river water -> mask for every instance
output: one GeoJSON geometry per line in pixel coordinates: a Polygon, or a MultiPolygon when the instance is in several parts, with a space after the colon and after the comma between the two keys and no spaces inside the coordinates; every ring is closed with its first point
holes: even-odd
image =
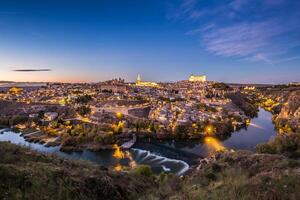
{"type": "Polygon", "coordinates": [[[80,152],[65,153],[59,151],[59,147],[46,147],[40,144],[26,142],[23,137],[20,136],[20,133],[15,133],[9,130],[0,130],[0,141],[9,141],[16,144],[29,147],[40,152],[52,153],[65,158],[80,160],[87,160],[97,164],[116,169],[122,171],[125,168],[130,168],[140,164],[145,164],[151,166],[152,170],[157,173],[164,172],[171,172],[180,175],[184,174],[188,170],[190,165],[194,164],[199,157],[205,157],[218,150],[227,149],[237,149],[253,150],[257,144],[266,142],[273,136],[277,134],[272,123],[272,115],[261,108],[257,118],[252,119],[251,124],[246,128],[233,133],[229,138],[224,141],[219,141],[213,137],[208,137],[201,141],[177,141],[173,140],[163,141],[140,141],[136,143],[132,149],[123,151],[118,148],[114,150],[106,150],[98,152],[94,152],[87,150],[80,152]]]}

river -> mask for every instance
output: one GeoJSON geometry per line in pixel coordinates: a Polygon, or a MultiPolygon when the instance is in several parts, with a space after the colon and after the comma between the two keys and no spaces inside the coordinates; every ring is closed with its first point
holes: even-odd
{"type": "Polygon", "coordinates": [[[210,137],[205,138],[203,141],[185,141],[181,140],[155,141],[140,141],[136,143],[132,149],[123,151],[118,148],[115,150],[106,150],[98,152],[94,152],[87,150],[80,152],[66,153],[59,151],[59,147],[46,147],[40,144],[26,142],[23,137],[20,136],[20,133],[15,133],[9,130],[0,130],[0,141],[9,141],[16,144],[29,147],[40,152],[52,153],[65,158],[87,160],[100,165],[113,168],[118,171],[125,169],[123,168],[133,167],[139,164],[143,164],[150,165],[152,169],[155,173],[166,172],[171,172],[181,176],[183,174],[188,170],[190,165],[194,164],[198,158],[207,156],[217,150],[228,149],[233,149],[238,150],[242,149],[249,150],[254,150],[257,144],[266,142],[273,136],[277,134],[272,123],[272,114],[262,109],[259,109],[258,117],[251,120],[251,124],[245,129],[234,132],[229,138],[223,141],[218,141],[217,139],[210,137]]]}

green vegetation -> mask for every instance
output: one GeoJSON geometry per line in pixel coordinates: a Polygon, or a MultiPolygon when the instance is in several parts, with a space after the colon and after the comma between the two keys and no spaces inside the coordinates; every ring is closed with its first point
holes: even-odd
{"type": "Polygon", "coordinates": [[[80,114],[79,115],[83,116],[87,115],[91,113],[91,109],[89,107],[85,106],[80,106],[79,109],[78,107],[76,111],[80,114]]]}
{"type": "Polygon", "coordinates": [[[203,103],[200,103],[197,105],[197,109],[205,112],[213,112],[213,113],[217,112],[217,109],[215,107],[209,106],[203,103]]]}
{"type": "Polygon", "coordinates": [[[213,135],[219,138],[220,139],[224,139],[228,137],[234,130],[232,123],[229,118],[225,120],[221,121],[222,120],[212,122],[208,120],[204,121],[200,121],[195,123],[191,123],[179,124],[174,128],[173,133],[174,134],[176,139],[197,138],[201,138],[205,136],[206,135],[213,135]]]}
{"type": "Polygon", "coordinates": [[[227,95],[229,99],[231,99],[233,103],[237,106],[248,116],[252,118],[253,117],[257,116],[258,109],[258,105],[256,104],[256,100],[249,95],[244,94],[239,92],[235,93],[232,93],[227,95]]]}
{"type": "MultiPolygon", "coordinates": [[[[86,162],[77,162],[69,161],[52,156],[35,153],[25,148],[14,145],[4,142],[0,142],[0,178],[1,182],[0,187],[0,199],[87,199],[91,200],[102,199],[110,199],[114,200],[133,199],[147,200],[160,199],[175,199],[182,200],[205,199],[214,200],[223,199],[227,200],[238,199],[248,200],[259,199],[269,200],[278,199],[297,200],[300,194],[300,179],[299,175],[300,165],[300,161],[288,158],[282,155],[262,154],[256,154],[246,151],[229,152],[215,155],[216,159],[200,166],[199,169],[194,169],[187,175],[183,177],[179,177],[173,174],[169,174],[163,173],[158,176],[154,175],[149,166],[139,166],[133,170],[128,172],[113,172],[102,167],[98,167],[86,162]]],[[[291,139],[285,144],[283,149],[290,149],[290,142],[295,140],[299,141],[299,137],[291,139]]]]}
{"type": "Polygon", "coordinates": [[[42,199],[47,200],[117,200],[137,199],[144,194],[147,189],[155,187],[154,180],[138,173],[125,173],[109,171],[102,167],[96,166],[86,162],[78,162],[70,161],[52,156],[40,154],[33,152],[28,149],[5,142],[0,142],[0,200],[38,200],[42,199]]]}
{"type": "Polygon", "coordinates": [[[139,165],[139,166],[134,169],[133,168],[133,173],[135,174],[144,176],[149,177],[154,177],[155,174],[153,173],[150,167],[151,166],[145,165],[139,165]]]}
{"type": "Polygon", "coordinates": [[[298,133],[289,133],[291,134],[286,134],[278,135],[269,141],[268,143],[264,144],[257,145],[256,150],[257,148],[257,152],[261,153],[278,154],[282,154],[291,158],[300,158],[300,134],[298,133]]]}
{"type": "Polygon", "coordinates": [[[10,117],[0,117],[0,125],[5,126],[11,126],[16,125],[20,123],[26,123],[28,121],[28,117],[27,116],[19,115],[14,115],[10,117]]]}
{"type": "Polygon", "coordinates": [[[106,133],[99,135],[94,138],[94,141],[104,144],[113,144],[117,142],[117,140],[113,133],[111,132],[107,132],[109,133],[106,133]]]}
{"type": "Polygon", "coordinates": [[[213,88],[223,90],[230,90],[231,89],[227,84],[220,82],[218,83],[214,83],[212,86],[213,88]]]}
{"type": "Polygon", "coordinates": [[[295,160],[291,160],[279,155],[273,155],[255,154],[245,151],[238,152],[219,154],[216,160],[202,166],[201,170],[195,170],[189,175],[183,178],[180,178],[173,175],[167,175],[163,174],[159,179],[159,188],[154,188],[140,199],[147,200],[159,199],[194,200],[202,199],[215,200],[223,199],[226,200],[240,199],[247,200],[254,200],[259,199],[270,200],[277,199],[296,200],[300,194],[300,181],[298,171],[300,168],[300,162],[295,160]]]}
{"type": "Polygon", "coordinates": [[[114,135],[111,128],[107,129],[94,124],[87,123],[77,124],[71,124],[67,122],[65,124],[66,128],[67,126],[67,131],[63,133],[63,134],[61,138],[62,142],[62,146],[61,150],[66,151],[81,150],[81,147],[89,143],[97,143],[103,145],[111,145],[117,143],[118,141],[115,134],[114,135]]]}
{"type": "Polygon", "coordinates": [[[75,100],[76,103],[82,104],[86,104],[91,101],[92,101],[92,97],[89,95],[81,95],[83,96],[78,96],[75,100]]]}

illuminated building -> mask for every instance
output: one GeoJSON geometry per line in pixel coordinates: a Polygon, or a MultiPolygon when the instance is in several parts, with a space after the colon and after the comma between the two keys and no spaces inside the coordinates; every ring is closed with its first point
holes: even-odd
{"type": "Polygon", "coordinates": [[[14,94],[18,94],[22,92],[24,90],[21,88],[14,87],[10,88],[9,92],[14,94]]]}
{"type": "Polygon", "coordinates": [[[158,84],[154,82],[146,82],[142,81],[141,76],[138,74],[136,82],[136,86],[152,87],[158,87],[158,84]]]}
{"type": "Polygon", "coordinates": [[[254,86],[250,87],[252,86],[248,86],[244,87],[244,90],[255,90],[256,88],[254,86]]]}
{"type": "Polygon", "coordinates": [[[300,82],[292,82],[288,85],[295,86],[300,86],[300,82]]]}
{"type": "Polygon", "coordinates": [[[205,82],[206,80],[206,76],[204,75],[192,75],[189,77],[189,81],[192,82],[205,82]]]}

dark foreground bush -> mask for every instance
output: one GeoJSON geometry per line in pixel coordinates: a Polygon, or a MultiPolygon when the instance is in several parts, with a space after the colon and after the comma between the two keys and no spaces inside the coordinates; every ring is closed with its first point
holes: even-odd
{"type": "Polygon", "coordinates": [[[291,134],[286,134],[278,135],[269,141],[268,143],[264,144],[257,145],[256,149],[258,153],[263,153],[278,154],[282,154],[289,157],[294,158],[300,158],[300,134],[298,133],[289,133],[291,134]]]}
{"type": "Polygon", "coordinates": [[[140,175],[148,177],[150,177],[154,176],[154,175],[153,171],[152,171],[150,166],[146,165],[139,165],[138,167],[133,170],[134,174],[140,175]]]}

